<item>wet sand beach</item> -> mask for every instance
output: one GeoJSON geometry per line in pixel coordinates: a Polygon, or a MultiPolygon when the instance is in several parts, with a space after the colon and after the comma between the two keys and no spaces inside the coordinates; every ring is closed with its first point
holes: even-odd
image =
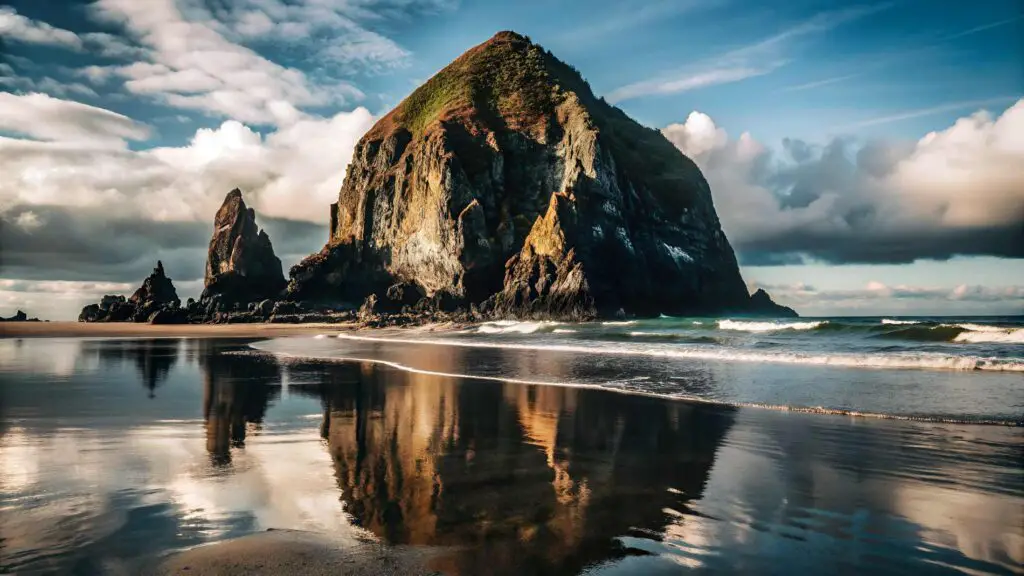
{"type": "Polygon", "coordinates": [[[314,335],[329,330],[353,329],[356,324],[280,324],[262,323],[240,324],[203,324],[157,325],[142,323],[119,322],[115,323],[91,323],[64,321],[60,322],[0,322],[0,338],[69,337],[119,337],[172,338],[195,337],[201,338],[232,337],[268,338],[299,335],[314,335]]]}
{"type": "Polygon", "coordinates": [[[681,401],[591,388],[540,385],[452,376],[482,365],[501,365],[506,374],[567,371],[564,358],[503,350],[374,345],[370,350],[401,365],[429,368],[416,372],[368,361],[336,361],[277,355],[253,347],[269,344],[241,338],[6,338],[0,345],[0,572],[136,573],[162,560],[165,571],[190,566],[189,573],[265,568],[272,573],[334,571],[340,562],[368,573],[515,574],[671,574],[689,570],[734,573],[1019,573],[1024,556],[1024,486],[1020,458],[1024,430],[1016,427],[884,420],[785,412],[681,401]]]}

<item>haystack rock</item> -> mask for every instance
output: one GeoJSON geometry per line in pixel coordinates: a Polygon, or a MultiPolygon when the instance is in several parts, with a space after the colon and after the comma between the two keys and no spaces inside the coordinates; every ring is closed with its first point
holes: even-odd
{"type": "Polygon", "coordinates": [[[659,133],[632,120],[621,110],[596,97],[577,71],[525,37],[513,32],[502,32],[465,53],[424,84],[376,124],[357,145],[336,204],[331,207],[329,241],[323,250],[293,268],[288,298],[295,300],[358,303],[373,294],[384,309],[397,293],[406,301],[413,294],[444,307],[477,305],[496,316],[584,318],[617,315],[755,313],[731,247],[721,229],[708,185],[697,166],[659,133]]]}
{"type": "Polygon", "coordinates": [[[275,255],[269,236],[256,225],[254,209],[246,206],[240,190],[236,189],[228,193],[214,220],[214,231],[209,247],[204,283],[205,287],[200,301],[208,302],[216,300],[221,304],[232,306],[276,298],[286,286],[280,259],[275,255]]]}

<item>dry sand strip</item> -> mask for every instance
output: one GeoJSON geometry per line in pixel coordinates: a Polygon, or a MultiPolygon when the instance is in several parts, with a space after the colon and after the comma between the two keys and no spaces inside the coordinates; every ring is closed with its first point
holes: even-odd
{"type": "Polygon", "coordinates": [[[328,537],[309,532],[286,530],[274,530],[194,548],[168,557],[153,569],[143,570],[143,574],[158,576],[185,574],[190,576],[287,575],[291,574],[365,576],[402,575],[412,576],[438,574],[426,567],[431,555],[427,550],[405,547],[388,547],[377,543],[365,542],[344,544],[328,537]]]}
{"type": "Polygon", "coordinates": [[[139,323],[26,322],[2,322],[0,326],[0,338],[65,337],[140,337],[144,338],[221,337],[245,337],[270,338],[283,336],[312,335],[356,329],[356,323],[323,324],[275,324],[263,323],[241,324],[215,324],[154,325],[139,323]]]}

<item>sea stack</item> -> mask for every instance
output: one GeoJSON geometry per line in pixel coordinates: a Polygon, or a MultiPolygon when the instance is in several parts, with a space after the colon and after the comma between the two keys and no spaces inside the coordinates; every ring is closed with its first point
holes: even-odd
{"type": "Polygon", "coordinates": [[[254,209],[246,206],[240,190],[235,189],[228,193],[214,220],[214,230],[209,246],[204,282],[204,290],[200,301],[219,309],[231,309],[237,306],[269,299],[275,299],[286,286],[280,259],[275,255],[269,236],[256,225],[254,209]]]}
{"type": "Polygon", "coordinates": [[[293,268],[288,298],[302,301],[359,303],[372,294],[385,307],[397,293],[408,301],[413,293],[442,308],[476,306],[493,316],[572,318],[621,315],[756,313],[714,208],[709,187],[697,166],[655,130],[642,126],[592,92],[580,73],[522,35],[503,31],[452,62],[381,119],[358,143],[336,204],[331,205],[329,241],[323,250],[293,268]]]}
{"type": "Polygon", "coordinates": [[[121,295],[105,295],[98,304],[92,304],[84,307],[79,317],[80,322],[146,322],[160,324],[181,323],[185,321],[184,312],[180,307],[180,300],[172,281],[165,273],[162,262],[158,260],[153,272],[145,279],[140,287],[127,299],[121,295]]]}

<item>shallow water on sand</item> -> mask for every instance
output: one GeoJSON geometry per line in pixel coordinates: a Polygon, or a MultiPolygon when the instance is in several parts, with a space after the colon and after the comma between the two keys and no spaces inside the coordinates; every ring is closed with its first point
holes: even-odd
{"type": "MultiPolygon", "coordinates": [[[[418,372],[378,363],[322,361],[262,352],[243,340],[184,339],[180,340],[0,339],[0,572],[131,573],[158,554],[272,528],[314,529],[351,542],[364,537],[437,548],[432,568],[447,574],[660,574],[698,568],[713,572],[1020,573],[1024,558],[1023,428],[790,413],[679,401],[580,387],[544,386],[499,380],[502,375],[555,372],[562,359],[526,354],[522,350],[376,344],[362,352],[418,372]],[[499,366],[483,380],[444,375],[478,372],[481,366],[499,366]]],[[[255,345],[262,350],[315,351],[313,339],[291,339],[255,345]]],[[[692,382],[707,381],[699,365],[690,367],[692,382]]],[[[731,379],[709,381],[728,390],[731,379]]]]}

